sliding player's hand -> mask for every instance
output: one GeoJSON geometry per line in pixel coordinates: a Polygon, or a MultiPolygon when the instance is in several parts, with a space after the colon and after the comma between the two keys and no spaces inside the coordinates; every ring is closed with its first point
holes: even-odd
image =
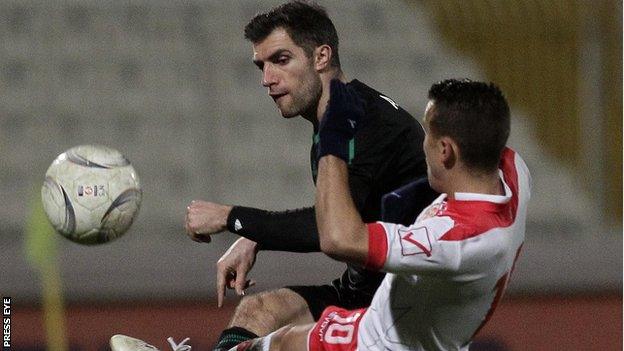
{"type": "Polygon", "coordinates": [[[232,207],[205,201],[198,200],[194,200],[187,207],[184,226],[188,236],[193,240],[197,242],[211,242],[210,235],[222,232],[227,229],[227,218],[232,207]]]}
{"type": "Polygon", "coordinates": [[[226,288],[234,289],[239,296],[243,296],[245,289],[255,284],[254,281],[246,279],[248,272],[252,269],[256,259],[257,249],[257,243],[245,238],[241,238],[236,241],[220,259],[217,264],[217,289],[218,307],[221,307],[225,296],[226,288]]]}
{"type": "Polygon", "coordinates": [[[365,112],[365,103],[352,86],[345,84],[335,78],[330,83],[330,98],[324,114],[319,126],[319,141],[318,154],[319,160],[323,155],[331,154],[349,162],[349,143],[354,138],[356,131],[360,128],[365,112]]]}

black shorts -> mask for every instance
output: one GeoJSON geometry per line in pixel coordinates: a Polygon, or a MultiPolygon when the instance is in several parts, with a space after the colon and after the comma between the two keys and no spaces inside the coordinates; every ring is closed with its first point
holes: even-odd
{"type": "Polygon", "coordinates": [[[373,296],[377,289],[385,274],[378,272],[367,272],[365,281],[356,282],[362,278],[358,274],[358,278],[354,279],[352,270],[348,269],[343,274],[341,278],[336,279],[329,285],[307,286],[287,286],[285,287],[295,292],[304,298],[315,321],[319,319],[324,309],[330,306],[336,306],[347,309],[353,309],[362,308],[370,306],[373,296]]]}

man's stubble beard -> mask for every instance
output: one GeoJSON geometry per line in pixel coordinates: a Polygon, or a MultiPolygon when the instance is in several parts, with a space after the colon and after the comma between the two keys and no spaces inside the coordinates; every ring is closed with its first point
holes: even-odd
{"type": "Polygon", "coordinates": [[[322,83],[320,78],[317,74],[312,74],[307,77],[309,82],[303,85],[301,93],[291,95],[292,99],[291,111],[285,111],[282,113],[282,117],[289,118],[297,116],[301,116],[307,119],[316,118],[316,115],[320,98],[322,94],[322,83]]]}

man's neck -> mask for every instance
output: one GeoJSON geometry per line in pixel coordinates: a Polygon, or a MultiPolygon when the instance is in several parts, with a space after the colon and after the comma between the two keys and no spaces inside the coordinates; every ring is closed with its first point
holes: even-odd
{"type": "Polygon", "coordinates": [[[480,173],[476,174],[463,172],[447,179],[449,185],[445,191],[450,199],[454,199],[454,193],[473,193],[491,195],[505,195],[505,191],[501,180],[497,171],[490,173],[480,173]]]}
{"type": "Polygon", "coordinates": [[[317,106],[316,117],[318,122],[321,121],[327,107],[329,101],[330,95],[330,84],[331,80],[335,79],[339,79],[344,83],[346,83],[346,77],[341,70],[331,72],[323,73],[321,75],[321,81],[323,86],[322,93],[317,106]]]}
{"type": "Polygon", "coordinates": [[[314,109],[302,113],[302,117],[307,120],[311,122],[314,126],[316,130],[324,114],[328,104],[330,95],[330,83],[332,79],[338,79],[345,83],[347,78],[341,69],[335,70],[336,69],[325,72],[322,72],[320,75],[322,86],[322,93],[317,104],[314,109]]]}

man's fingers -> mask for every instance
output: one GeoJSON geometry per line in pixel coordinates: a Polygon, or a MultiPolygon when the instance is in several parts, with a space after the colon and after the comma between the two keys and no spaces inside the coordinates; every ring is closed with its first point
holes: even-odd
{"type": "MultiPolygon", "coordinates": [[[[228,280],[226,287],[229,289],[235,289],[236,287],[236,282],[233,278],[232,280],[228,280]]],[[[254,280],[247,280],[243,289],[243,291],[252,286],[256,285],[256,281],[254,280]]]]}
{"type": "Polygon", "coordinates": [[[246,271],[243,269],[239,269],[236,274],[235,287],[236,293],[240,296],[244,295],[244,291],[246,287],[247,283],[246,278],[246,271]]]}
{"type": "Polygon", "coordinates": [[[225,294],[225,278],[226,280],[225,274],[224,274],[218,270],[217,275],[217,284],[216,282],[217,287],[217,291],[218,307],[222,307],[225,294]]]}

